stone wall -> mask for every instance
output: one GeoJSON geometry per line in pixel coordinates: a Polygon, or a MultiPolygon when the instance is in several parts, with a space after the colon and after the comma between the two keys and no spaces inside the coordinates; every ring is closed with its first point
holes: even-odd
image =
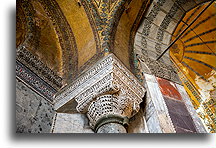
{"type": "Polygon", "coordinates": [[[54,111],[51,104],[42,97],[35,92],[33,91],[19,80],[17,78],[16,83],[16,133],[49,133],[51,129],[51,126],[53,121],[54,111]]]}
{"type": "Polygon", "coordinates": [[[54,133],[94,133],[90,127],[88,122],[89,122],[87,117],[85,116],[87,115],[76,113],[77,114],[60,113],[56,113],[55,118],[53,123],[53,127],[51,132],[54,133]]]}

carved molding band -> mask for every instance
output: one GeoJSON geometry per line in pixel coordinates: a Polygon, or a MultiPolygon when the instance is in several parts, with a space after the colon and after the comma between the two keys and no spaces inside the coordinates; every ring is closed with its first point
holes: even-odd
{"type": "Polygon", "coordinates": [[[27,84],[38,93],[44,97],[50,102],[52,103],[53,101],[53,97],[54,95],[57,91],[48,84],[34,73],[28,68],[26,67],[21,63],[17,60],[16,63],[16,77],[17,77],[21,80],[27,84]]]}
{"type": "Polygon", "coordinates": [[[16,59],[18,60],[25,65],[30,69],[36,74],[43,79],[47,83],[53,87],[57,90],[62,86],[62,78],[57,75],[56,72],[53,71],[49,68],[43,63],[42,63],[40,59],[34,55],[29,51],[27,50],[25,46],[20,46],[17,48],[17,52],[16,59]]]}
{"type": "Polygon", "coordinates": [[[60,91],[56,96],[54,100],[54,106],[55,110],[67,105],[71,101],[75,101],[79,104],[76,107],[77,111],[81,113],[87,113],[91,123],[91,126],[94,127],[97,121],[104,116],[109,115],[115,115],[124,118],[126,117],[129,118],[136,114],[139,110],[139,104],[141,103],[145,93],[144,87],[140,84],[136,78],[112,53],[108,55],[96,63],[92,68],[87,71],[82,75],[72,84],[67,86],[60,91]]]}

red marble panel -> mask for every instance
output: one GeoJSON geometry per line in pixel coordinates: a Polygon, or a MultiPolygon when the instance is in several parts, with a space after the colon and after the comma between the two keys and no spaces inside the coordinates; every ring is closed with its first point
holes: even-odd
{"type": "Polygon", "coordinates": [[[163,95],[164,96],[172,98],[178,100],[182,100],[182,98],[177,88],[173,82],[160,78],[157,77],[157,80],[161,91],[163,95]]]}

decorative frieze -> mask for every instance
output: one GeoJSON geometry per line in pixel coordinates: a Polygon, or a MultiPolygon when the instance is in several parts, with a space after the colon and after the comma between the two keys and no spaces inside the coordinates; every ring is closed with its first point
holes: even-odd
{"type": "Polygon", "coordinates": [[[174,82],[180,83],[180,81],[178,77],[178,75],[175,68],[173,67],[175,66],[165,64],[159,61],[156,61],[146,56],[142,55],[137,55],[137,59],[142,62],[146,64],[147,65],[150,72],[150,73],[147,71],[142,71],[145,73],[152,74],[158,77],[173,81],[174,82]]]}
{"type": "Polygon", "coordinates": [[[24,82],[28,85],[38,93],[42,96],[44,97],[51,102],[53,101],[53,97],[54,95],[57,91],[48,84],[34,73],[29,69],[21,63],[18,61],[16,61],[16,77],[24,82]]]}
{"type": "Polygon", "coordinates": [[[29,51],[27,50],[25,46],[20,46],[17,48],[17,52],[16,59],[22,63],[26,66],[32,71],[43,79],[47,83],[53,87],[57,90],[62,86],[62,78],[60,77],[53,71],[49,68],[43,63],[42,63],[40,59],[34,55],[29,51]]]}
{"type": "Polygon", "coordinates": [[[144,87],[140,84],[134,75],[116,58],[114,54],[110,54],[99,61],[90,69],[84,73],[73,83],[67,86],[60,91],[55,97],[54,102],[55,102],[54,107],[57,112],[60,107],[67,106],[67,104],[72,101],[76,101],[77,103],[76,110],[81,113],[86,113],[89,118],[92,128],[96,125],[98,120],[105,116],[111,115],[121,119],[117,121],[120,121],[123,125],[124,119],[129,118],[136,114],[139,110],[139,105],[143,100],[144,95],[145,91],[144,87]]]}

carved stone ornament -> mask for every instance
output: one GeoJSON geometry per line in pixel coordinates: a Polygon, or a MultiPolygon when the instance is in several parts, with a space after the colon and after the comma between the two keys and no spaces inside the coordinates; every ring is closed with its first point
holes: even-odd
{"type": "Polygon", "coordinates": [[[140,84],[136,78],[117,58],[114,54],[110,54],[99,61],[92,67],[87,71],[82,74],[78,79],[71,84],[68,85],[59,92],[56,95],[54,99],[54,107],[56,111],[63,106],[67,106],[67,102],[68,103],[74,100],[77,102],[76,110],[81,113],[86,113],[90,121],[90,126],[94,128],[96,124],[102,124],[98,122],[102,119],[106,122],[111,122],[117,122],[123,124],[130,118],[134,115],[139,111],[139,104],[141,103],[145,93],[144,87],[140,84]]]}

